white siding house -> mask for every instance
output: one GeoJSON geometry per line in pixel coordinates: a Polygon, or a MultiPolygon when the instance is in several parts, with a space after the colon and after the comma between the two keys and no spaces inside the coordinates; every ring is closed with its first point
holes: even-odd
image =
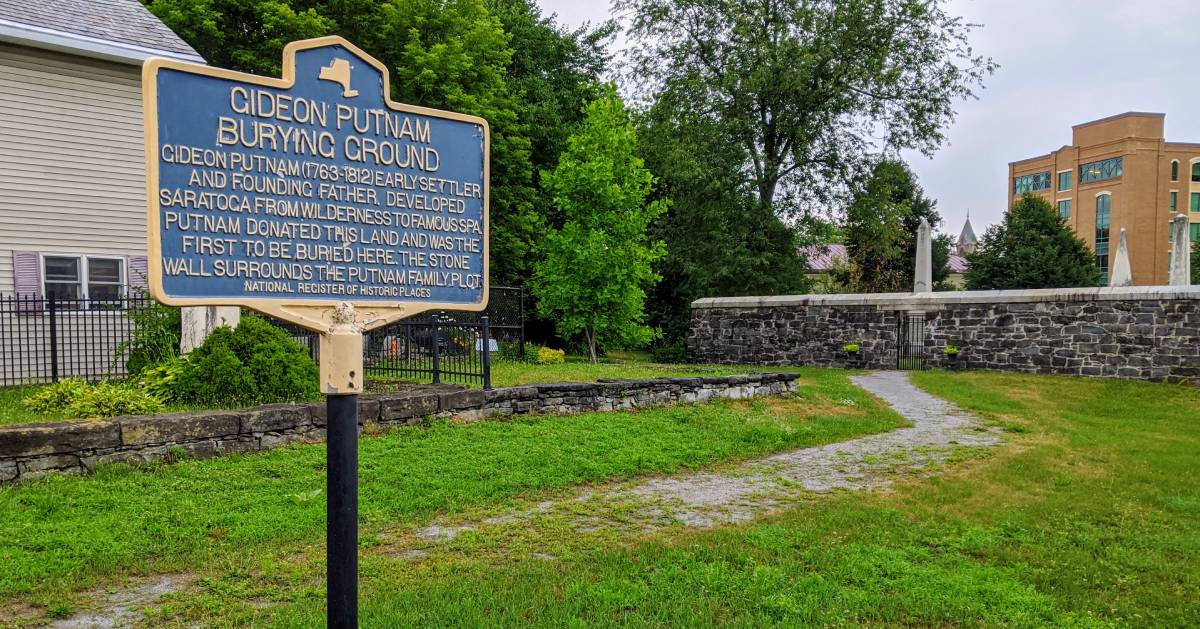
{"type": "Polygon", "coordinates": [[[0,4],[0,294],[54,295],[66,298],[102,298],[142,281],[145,267],[145,182],[140,75],[141,61],[151,56],[168,56],[203,63],[201,57],[135,0],[3,0],[0,4]]]}
{"type": "Polygon", "coordinates": [[[72,376],[98,378],[122,373],[124,360],[118,348],[129,332],[129,321],[103,300],[126,293],[131,286],[143,285],[146,265],[145,170],[140,78],[142,61],[151,56],[164,56],[204,63],[201,57],[135,0],[0,0],[0,386],[72,376]],[[51,314],[43,298],[49,296],[73,300],[51,314]]]}

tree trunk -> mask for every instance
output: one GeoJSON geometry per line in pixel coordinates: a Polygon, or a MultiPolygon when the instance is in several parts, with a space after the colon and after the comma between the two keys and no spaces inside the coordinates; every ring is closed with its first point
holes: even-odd
{"type": "Polygon", "coordinates": [[[592,328],[590,326],[584,328],[585,336],[587,341],[590,357],[591,364],[597,364],[597,360],[595,334],[592,328]]]}

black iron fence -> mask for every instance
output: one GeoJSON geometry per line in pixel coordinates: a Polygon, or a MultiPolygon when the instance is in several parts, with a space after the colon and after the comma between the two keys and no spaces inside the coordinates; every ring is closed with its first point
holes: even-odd
{"type": "Polygon", "coordinates": [[[149,304],[148,298],[140,296],[115,297],[101,300],[65,299],[52,297],[0,295],[0,386],[50,382],[69,377],[97,380],[119,377],[126,375],[123,343],[134,335],[134,322],[126,313],[149,304]]]}
{"type": "MultiPolygon", "coordinates": [[[[60,299],[51,297],[0,295],[0,386],[53,382],[65,377],[98,380],[125,377],[127,354],[124,343],[133,337],[136,324],[130,313],[153,303],[148,297],[136,295],[100,300],[60,299]]],[[[508,351],[524,354],[524,297],[522,288],[492,287],[486,312],[435,312],[400,321],[369,332],[364,340],[364,358],[369,376],[446,383],[478,383],[490,388],[490,367],[493,352],[505,344],[508,351]]],[[[286,330],[293,339],[307,347],[314,360],[319,360],[317,334],[311,331],[268,317],[271,322],[286,330]]]]}

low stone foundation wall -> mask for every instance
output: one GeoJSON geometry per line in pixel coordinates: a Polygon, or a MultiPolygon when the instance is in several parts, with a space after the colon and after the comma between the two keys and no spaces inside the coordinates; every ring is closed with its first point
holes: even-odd
{"type": "MultiPolygon", "coordinates": [[[[325,403],[270,405],[247,409],[114,418],[101,421],[24,424],[0,427],[0,483],[55,473],[82,473],[108,463],[139,463],[167,458],[177,453],[197,458],[269,449],[294,442],[315,442],[325,440],[325,403]]],[[[796,374],[764,373],[751,375],[640,380],[612,380],[584,383],[551,383],[489,390],[448,387],[416,387],[395,393],[361,396],[359,402],[359,424],[416,425],[433,416],[468,421],[530,413],[568,414],[585,412],[622,410],[673,403],[693,403],[719,398],[735,399],[783,393],[794,389],[796,374]]]]}
{"type": "Polygon", "coordinates": [[[688,357],[694,362],[839,367],[847,365],[846,343],[859,342],[862,348],[853,367],[896,369],[899,345],[915,347],[931,367],[951,365],[943,350],[950,345],[961,349],[959,361],[962,368],[1085,376],[1111,377],[1200,384],[1200,286],[985,291],[909,294],[823,295],[702,299],[693,303],[688,357]],[[901,339],[901,320],[916,312],[923,313],[923,325],[905,327],[909,338],[901,339]]]}

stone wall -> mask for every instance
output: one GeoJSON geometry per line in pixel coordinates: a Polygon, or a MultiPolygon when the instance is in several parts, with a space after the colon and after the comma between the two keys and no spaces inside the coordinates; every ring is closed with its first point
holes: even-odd
{"type": "Polygon", "coordinates": [[[689,348],[690,359],[697,362],[840,367],[849,363],[843,344],[861,340],[863,348],[856,364],[873,368],[896,368],[900,318],[910,312],[924,312],[924,335],[917,340],[932,367],[953,366],[942,350],[949,344],[960,348],[959,366],[964,368],[1124,378],[1200,384],[1200,287],[1131,287],[1125,288],[953,292],[949,293],[793,296],[703,299],[693,303],[689,348]]]}
{"type": "MultiPolygon", "coordinates": [[[[267,449],[294,442],[315,442],[325,439],[325,403],[267,405],[249,409],[114,418],[106,420],[0,426],[0,483],[55,473],[81,473],[109,463],[136,463],[169,458],[178,454],[199,458],[267,449]]],[[[766,373],[741,376],[616,380],[582,383],[553,383],[488,390],[453,387],[414,387],[395,393],[361,396],[359,402],[359,424],[418,425],[435,416],[468,421],[530,413],[572,413],[622,410],[673,403],[693,403],[719,398],[735,399],[783,393],[794,389],[796,374],[766,373]]]]}

